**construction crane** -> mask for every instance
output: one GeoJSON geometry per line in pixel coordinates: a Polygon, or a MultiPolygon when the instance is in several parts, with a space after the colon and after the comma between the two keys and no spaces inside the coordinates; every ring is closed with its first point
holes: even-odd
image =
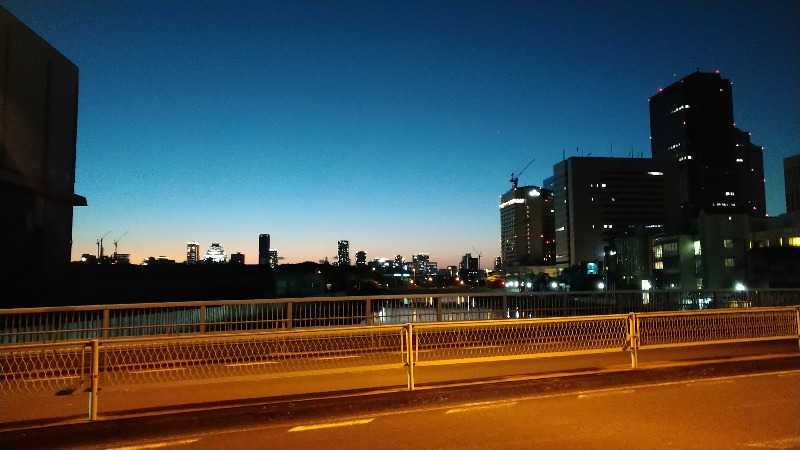
{"type": "Polygon", "coordinates": [[[474,246],[470,246],[474,251],[478,253],[478,269],[480,272],[481,265],[481,261],[482,253],[475,248],[474,246]]]}
{"type": "Polygon", "coordinates": [[[114,259],[116,259],[117,254],[117,250],[118,242],[130,231],[126,231],[123,235],[118,238],[114,240],[114,259]]]}
{"type": "Polygon", "coordinates": [[[103,253],[103,240],[111,231],[112,230],[108,230],[102,237],[98,239],[96,243],[98,250],[98,259],[102,261],[103,253]]]}
{"type": "Polygon", "coordinates": [[[517,173],[517,177],[512,172],[510,181],[511,182],[514,190],[518,189],[517,188],[518,178],[535,160],[535,158],[534,158],[521,170],[517,173]]]}

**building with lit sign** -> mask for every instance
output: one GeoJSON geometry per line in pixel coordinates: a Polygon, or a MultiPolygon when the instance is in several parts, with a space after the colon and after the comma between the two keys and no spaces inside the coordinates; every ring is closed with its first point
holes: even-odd
{"type": "Polygon", "coordinates": [[[555,264],[555,235],[553,195],[552,191],[534,186],[524,186],[511,189],[500,197],[501,247],[501,253],[500,260],[505,271],[512,271],[515,266],[546,266],[555,264]]]}

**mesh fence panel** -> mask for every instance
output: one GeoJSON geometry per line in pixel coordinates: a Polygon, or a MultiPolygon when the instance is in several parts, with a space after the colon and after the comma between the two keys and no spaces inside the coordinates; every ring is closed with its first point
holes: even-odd
{"type": "Polygon", "coordinates": [[[73,391],[89,383],[91,356],[91,348],[82,342],[56,344],[38,344],[34,346],[17,346],[5,345],[0,350],[0,395],[26,393],[56,393],[60,391],[73,391]]]}
{"type": "Polygon", "coordinates": [[[307,373],[331,371],[346,371],[388,365],[403,366],[403,327],[361,328],[353,330],[326,330],[322,332],[300,332],[292,331],[243,335],[214,336],[140,342],[106,341],[100,348],[100,371],[104,381],[113,386],[147,383],[160,383],[189,380],[289,374],[298,372],[307,373]]]}
{"type": "Polygon", "coordinates": [[[413,328],[417,363],[484,358],[498,358],[544,354],[622,350],[626,344],[627,324],[627,316],[588,317],[577,319],[542,319],[522,321],[499,321],[487,323],[420,325],[413,328]]]}
{"type": "Polygon", "coordinates": [[[797,309],[766,309],[752,310],[720,310],[689,313],[676,313],[670,314],[662,313],[640,314],[636,316],[639,336],[639,343],[641,347],[649,346],[722,341],[749,340],[764,338],[798,337],[797,309]]]}

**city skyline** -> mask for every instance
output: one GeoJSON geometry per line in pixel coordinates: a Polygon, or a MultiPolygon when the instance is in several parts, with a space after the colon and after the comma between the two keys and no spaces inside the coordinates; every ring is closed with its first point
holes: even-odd
{"type": "Polygon", "coordinates": [[[499,196],[510,188],[509,177],[535,158],[519,184],[540,186],[563,156],[650,156],[648,100],[656,91],[697,70],[719,72],[732,82],[736,126],[752,133],[752,143],[763,147],[768,215],[785,212],[782,160],[798,152],[798,4],[794,2],[562,2],[422,3],[278,2],[262,3],[27,2],[5,1],[1,4],[78,66],[80,75],[76,180],[75,192],[86,197],[89,207],[74,209],[72,260],[96,250],[95,241],[109,231],[105,247],[120,238],[119,252],[131,254],[132,263],[154,255],[183,261],[187,242],[220,243],[230,255],[241,251],[252,264],[258,257],[258,235],[267,231],[286,264],[335,258],[338,240],[349,240],[351,251],[366,250],[369,259],[427,252],[442,266],[456,265],[467,252],[493,258],[500,254],[499,196]]]}

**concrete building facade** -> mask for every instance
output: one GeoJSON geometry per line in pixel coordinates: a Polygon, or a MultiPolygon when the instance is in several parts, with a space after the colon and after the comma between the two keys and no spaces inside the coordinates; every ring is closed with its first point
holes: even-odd
{"type": "Polygon", "coordinates": [[[556,264],[560,270],[585,263],[596,263],[605,268],[616,238],[625,236],[640,228],[663,230],[675,229],[680,205],[677,200],[677,165],[674,161],[634,158],[573,157],[554,165],[554,202],[556,253],[556,264]]]}

